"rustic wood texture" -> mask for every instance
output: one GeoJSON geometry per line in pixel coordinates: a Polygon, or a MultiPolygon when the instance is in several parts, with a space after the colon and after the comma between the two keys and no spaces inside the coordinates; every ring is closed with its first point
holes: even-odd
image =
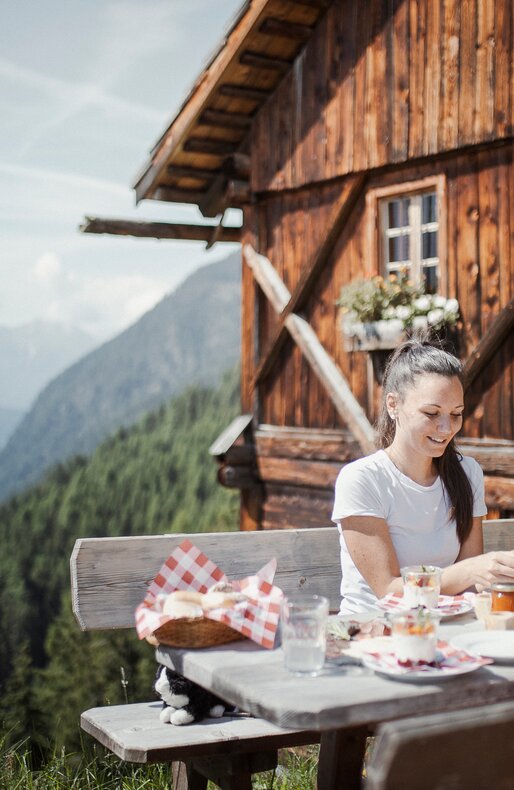
{"type": "MultiPolygon", "coordinates": [[[[103,234],[174,240],[195,240],[210,243],[213,234],[216,230],[216,226],[210,225],[199,225],[180,223],[132,221],[95,217],[85,217],[84,221],[80,228],[81,233],[103,234]]],[[[217,240],[223,242],[239,243],[241,239],[241,229],[236,227],[221,227],[218,232],[217,240]]]]}
{"type": "MultiPolygon", "coordinates": [[[[143,198],[173,200],[171,189],[189,188],[191,184],[189,174],[180,173],[180,168],[207,169],[218,173],[222,170],[224,153],[238,154],[243,149],[254,114],[276,88],[285,72],[289,70],[314,29],[318,20],[324,13],[328,4],[316,3],[293,3],[288,0],[250,0],[241,10],[216,53],[198,79],[186,101],[169,127],[155,145],[150,158],[135,185],[137,201],[143,198]]],[[[183,195],[186,202],[197,202],[192,193],[183,195]]]]}
{"type": "MultiPolygon", "coordinates": [[[[287,594],[300,590],[319,593],[328,596],[332,610],[338,611],[340,599],[339,537],[335,526],[314,529],[292,529],[229,533],[210,533],[191,535],[164,535],[133,537],[80,539],[76,541],[70,562],[73,611],[82,629],[134,628],[134,610],[144,598],[148,587],[173,549],[187,537],[224,571],[229,579],[242,578],[252,574],[273,557],[277,558],[276,584],[287,594]]],[[[501,546],[505,548],[514,545],[514,520],[500,520],[488,524],[484,533],[486,549],[501,546]]]]}
{"type": "MultiPolygon", "coordinates": [[[[418,683],[394,682],[373,672],[329,666],[314,680],[293,677],[284,667],[282,649],[267,651],[245,641],[209,650],[181,650],[160,646],[156,653],[158,661],[182,673],[245,710],[283,727],[304,727],[317,730],[335,730],[347,727],[373,726],[385,720],[468,708],[472,705],[490,705],[514,700],[514,666],[494,664],[443,683],[418,683]]],[[[471,613],[443,623],[439,626],[441,638],[447,640],[459,634],[479,629],[480,625],[471,613]]]]}
{"type": "Polygon", "coordinates": [[[374,0],[368,4],[365,14],[358,0],[334,3],[315,29],[302,54],[269,101],[257,112],[252,133],[252,189],[257,192],[297,187],[354,172],[406,161],[412,157],[428,155],[512,135],[514,74],[509,65],[513,61],[512,5],[510,0],[400,0],[388,3],[374,0]],[[274,157],[261,157],[271,129],[283,131],[275,140],[274,157]],[[301,123],[285,123],[285,119],[301,116],[301,123]]]}
{"type": "MultiPolygon", "coordinates": [[[[487,329],[512,299],[513,266],[509,241],[514,225],[513,147],[511,143],[489,151],[485,150],[433,160],[378,174],[368,181],[369,190],[388,190],[404,183],[426,182],[431,176],[441,193],[441,240],[446,237],[445,274],[446,294],[457,297],[461,308],[460,354],[464,361],[472,354],[487,329]]],[[[302,312],[330,355],[337,363],[371,422],[376,418],[381,393],[363,352],[347,353],[343,347],[336,302],[341,287],[363,273],[363,267],[377,255],[369,247],[378,242],[369,204],[362,197],[357,203],[332,252],[311,288],[302,312]]],[[[322,239],[337,193],[335,185],[327,183],[295,192],[264,196],[255,207],[260,217],[260,249],[275,265],[278,273],[290,292],[294,291],[322,239]]],[[[259,419],[263,423],[332,430],[342,424],[337,412],[289,340],[277,356],[266,380],[258,387],[259,419]]],[[[514,345],[511,332],[503,335],[503,344],[494,348],[494,353],[467,393],[467,407],[463,436],[470,438],[486,437],[514,441],[514,345]]],[[[265,298],[259,301],[258,347],[266,349],[277,335],[277,314],[265,298]]],[[[243,348],[243,356],[248,358],[251,350],[243,348]]],[[[256,371],[254,344],[253,367],[256,371]]]]}
{"type": "Polygon", "coordinates": [[[208,719],[202,722],[182,727],[161,723],[158,716],[163,703],[156,701],[124,705],[113,705],[95,708],[85,711],[81,716],[81,727],[116,755],[126,761],[137,763],[167,762],[173,760],[186,760],[196,756],[199,751],[204,755],[217,755],[222,754],[235,755],[251,751],[263,750],[316,742],[320,736],[313,732],[282,729],[261,719],[250,717],[233,717],[225,716],[220,719],[208,719]]]}
{"type": "MultiPolygon", "coordinates": [[[[365,454],[372,452],[375,446],[375,433],[360,405],[355,398],[343,374],[326,351],[310,325],[301,317],[292,312],[285,318],[284,324],[294,341],[308,361],[322,385],[327,392],[338,413],[347,424],[365,454]]],[[[290,300],[290,294],[271,262],[264,256],[260,255],[246,245],[244,251],[246,261],[251,268],[255,278],[273,306],[276,313],[282,313],[290,300]]]]}
{"type": "Polygon", "coordinates": [[[514,724],[514,706],[509,702],[426,716],[406,719],[381,725],[378,731],[371,758],[367,766],[366,790],[395,790],[402,787],[409,787],[418,790],[433,790],[437,788],[450,787],[454,790],[488,790],[493,787],[499,790],[510,790],[513,786],[514,740],[511,735],[514,724]]]}
{"type": "Polygon", "coordinates": [[[334,526],[317,530],[289,530],[183,535],[170,535],[121,538],[97,538],[77,540],[70,560],[73,610],[82,630],[134,627],[134,611],[144,598],[148,587],[169,555],[186,537],[190,540],[226,573],[228,579],[241,578],[253,574],[273,557],[277,558],[276,584],[287,594],[300,589],[318,592],[328,597],[333,611],[339,608],[340,566],[333,558],[338,557],[338,535],[334,526]]]}

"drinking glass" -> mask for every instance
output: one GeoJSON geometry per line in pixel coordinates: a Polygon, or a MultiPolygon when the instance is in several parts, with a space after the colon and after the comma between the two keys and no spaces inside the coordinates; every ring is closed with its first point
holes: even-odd
{"type": "Polygon", "coordinates": [[[326,630],[329,608],[329,602],[327,598],[319,595],[301,594],[295,594],[284,599],[281,610],[282,640],[285,668],[295,675],[308,675],[313,676],[319,674],[324,664],[326,644],[326,630]]]}

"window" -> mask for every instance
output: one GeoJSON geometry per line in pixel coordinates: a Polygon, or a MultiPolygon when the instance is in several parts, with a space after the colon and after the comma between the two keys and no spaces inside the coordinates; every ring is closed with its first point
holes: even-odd
{"type": "Polygon", "coordinates": [[[439,258],[439,224],[437,191],[433,190],[419,193],[402,194],[380,199],[379,203],[380,213],[380,231],[382,246],[382,259],[384,274],[396,274],[401,268],[409,270],[412,281],[418,286],[424,284],[427,293],[436,293],[440,285],[439,258]]]}

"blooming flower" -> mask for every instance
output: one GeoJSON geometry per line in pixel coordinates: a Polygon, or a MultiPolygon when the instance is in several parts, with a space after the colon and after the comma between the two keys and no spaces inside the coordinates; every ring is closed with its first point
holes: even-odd
{"type": "Polygon", "coordinates": [[[430,311],[427,316],[428,323],[432,325],[432,326],[436,326],[444,321],[444,310],[440,308],[437,308],[430,311]]]}

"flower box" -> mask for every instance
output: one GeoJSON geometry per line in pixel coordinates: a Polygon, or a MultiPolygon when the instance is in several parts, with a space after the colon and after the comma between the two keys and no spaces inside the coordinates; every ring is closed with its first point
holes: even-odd
{"type": "Polygon", "coordinates": [[[387,351],[395,348],[415,332],[429,328],[436,334],[446,337],[457,324],[459,316],[459,306],[456,299],[449,299],[439,294],[425,294],[422,288],[415,287],[404,271],[387,277],[376,276],[368,280],[354,281],[342,289],[337,304],[341,309],[341,326],[345,349],[349,351],[387,351]]]}
{"type": "Polygon", "coordinates": [[[416,329],[425,329],[429,326],[427,316],[416,316],[413,320],[411,327],[406,328],[403,321],[399,319],[380,320],[367,322],[354,321],[343,315],[341,323],[345,351],[363,351],[392,350],[407,339],[416,329]]]}

